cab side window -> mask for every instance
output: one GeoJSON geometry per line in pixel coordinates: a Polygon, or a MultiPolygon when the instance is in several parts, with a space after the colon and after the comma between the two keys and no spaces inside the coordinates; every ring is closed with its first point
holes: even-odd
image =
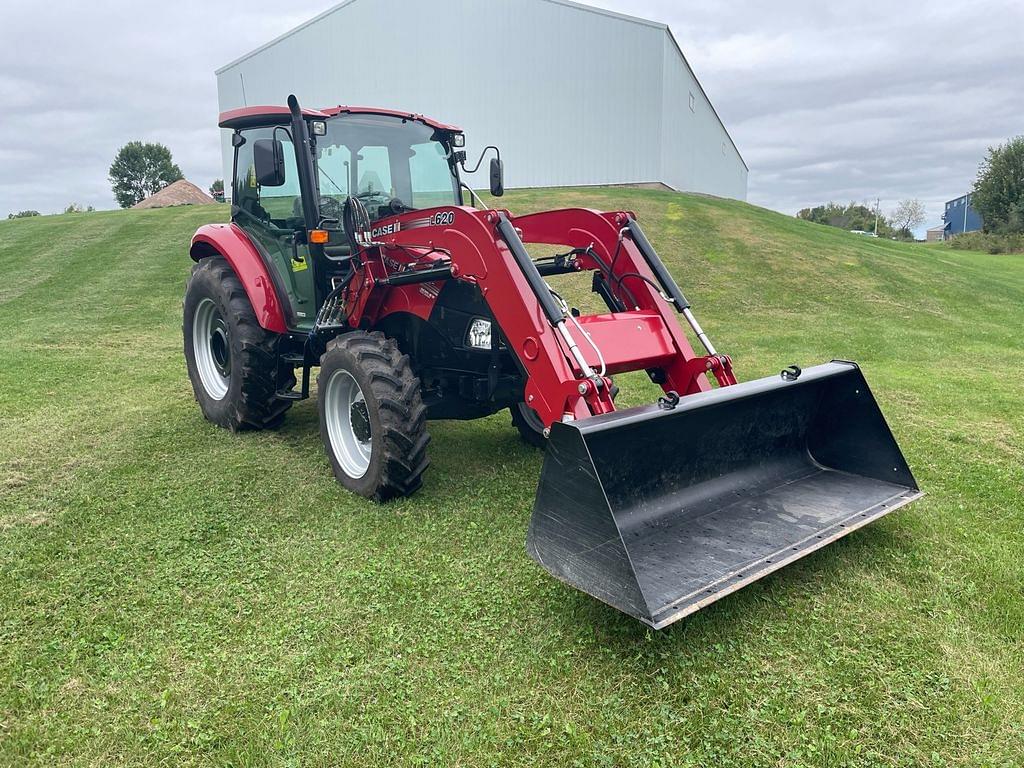
{"type": "Polygon", "coordinates": [[[446,149],[437,140],[424,143],[412,145],[409,166],[412,199],[408,202],[415,208],[427,208],[449,205],[453,202],[452,187],[452,173],[447,163],[446,149]]]}
{"type": "Polygon", "coordinates": [[[268,225],[280,229],[297,229],[303,227],[301,200],[294,148],[286,131],[279,128],[261,128],[241,132],[246,141],[236,149],[236,176],[233,182],[233,205],[242,211],[247,223],[268,225]],[[253,146],[256,139],[272,139],[273,137],[282,142],[285,161],[285,183],[278,187],[262,187],[258,184],[253,156],[253,146]]]}

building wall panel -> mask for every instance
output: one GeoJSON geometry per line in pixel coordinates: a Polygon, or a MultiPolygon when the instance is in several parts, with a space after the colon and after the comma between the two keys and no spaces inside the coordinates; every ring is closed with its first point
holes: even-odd
{"type": "MultiPolygon", "coordinates": [[[[500,146],[505,163],[507,187],[520,187],[662,182],[675,188],[746,198],[746,168],[663,25],[634,20],[557,0],[451,0],[443,5],[419,0],[352,0],[217,72],[221,111],[248,104],[280,104],[293,92],[305,106],[318,107],[341,103],[382,106],[422,113],[464,127],[471,159],[488,143],[500,146]],[[698,113],[690,113],[686,96],[691,89],[704,105],[698,113]]],[[[226,178],[230,174],[231,152],[227,131],[223,139],[226,178]]],[[[476,186],[487,186],[484,172],[466,181],[476,186]]]]}

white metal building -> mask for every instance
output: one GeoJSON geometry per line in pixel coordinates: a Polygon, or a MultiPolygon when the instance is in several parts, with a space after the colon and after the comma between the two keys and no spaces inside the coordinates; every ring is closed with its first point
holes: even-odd
{"type": "MultiPolygon", "coordinates": [[[[387,107],[424,114],[465,129],[470,160],[488,143],[501,147],[507,187],[525,187],[659,183],[675,189],[746,199],[748,168],[667,26],[563,0],[451,0],[441,4],[427,0],[348,0],[217,71],[220,110],[283,102],[294,92],[305,107],[317,108],[340,104],[387,107]]],[[[223,139],[225,178],[231,178],[231,149],[226,130],[223,139]]],[[[486,186],[486,173],[466,179],[472,186],[486,186]]]]}

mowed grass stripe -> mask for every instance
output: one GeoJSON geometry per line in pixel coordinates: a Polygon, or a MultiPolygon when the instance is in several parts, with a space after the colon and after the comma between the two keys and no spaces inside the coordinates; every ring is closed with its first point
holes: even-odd
{"type": "MultiPolygon", "coordinates": [[[[524,555],[523,542],[541,457],[520,444],[505,414],[477,422],[432,424],[432,466],[420,495],[382,508],[345,494],[332,480],[317,434],[315,402],[299,404],[277,433],[230,435],[201,420],[181,359],[180,302],[188,271],[187,242],[196,225],[226,218],[227,207],[85,214],[0,222],[0,269],[12,276],[0,297],[0,764],[467,765],[1015,765],[1024,753],[1024,597],[1021,384],[1024,259],[872,240],[798,221],[741,203],[651,191],[597,189],[513,192],[501,204],[519,212],[566,206],[635,210],[718,346],[732,355],[742,379],[774,374],[785,365],[842,357],[858,359],[928,497],[658,634],[549,578],[524,555]]],[[[648,401],[654,392],[636,375],[623,378],[623,404],[648,401]]]]}

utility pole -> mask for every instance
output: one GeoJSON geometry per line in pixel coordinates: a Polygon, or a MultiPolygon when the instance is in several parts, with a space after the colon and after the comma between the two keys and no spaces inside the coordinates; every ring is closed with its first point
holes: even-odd
{"type": "Polygon", "coordinates": [[[878,228],[880,205],[880,198],[876,198],[876,209],[875,211],[876,215],[875,217],[874,234],[876,238],[878,235],[878,228]]]}

